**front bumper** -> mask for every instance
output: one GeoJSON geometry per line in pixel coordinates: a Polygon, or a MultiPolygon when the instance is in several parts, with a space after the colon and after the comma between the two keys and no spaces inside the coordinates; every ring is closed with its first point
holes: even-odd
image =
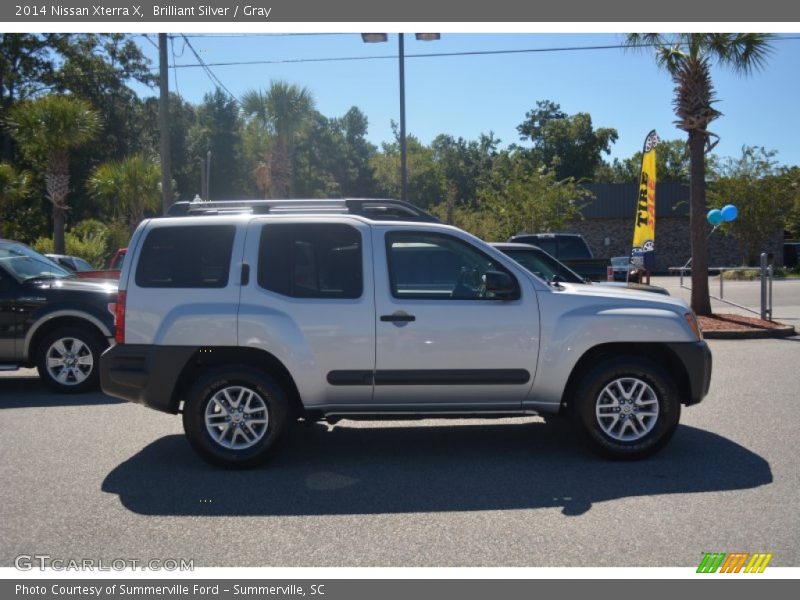
{"type": "Polygon", "coordinates": [[[705,341],[698,342],[674,343],[666,344],[683,365],[688,381],[688,397],[683,398],[683,403],[687,405],[699,404],[709,392],[712,369],[712,355],[710,349],[705,341]]]}

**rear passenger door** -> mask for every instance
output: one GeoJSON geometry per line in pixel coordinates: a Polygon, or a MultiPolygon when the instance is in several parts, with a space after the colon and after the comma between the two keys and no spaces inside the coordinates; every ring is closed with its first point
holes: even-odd
{"type": "Polygon", "coordinates": [[[306,408],[345,406],[349,408],[372,402],[372,376],[375,358],[374,292],[371,242],[368,225],[356,219],[339,219],[327,222],[316,219],[267,218],[253,220],[248,228],[245,259],[250,274],[248,283],[243,286],[238,321],[239,345],[265,350],[280,360],[292,374],[306,408]]]}

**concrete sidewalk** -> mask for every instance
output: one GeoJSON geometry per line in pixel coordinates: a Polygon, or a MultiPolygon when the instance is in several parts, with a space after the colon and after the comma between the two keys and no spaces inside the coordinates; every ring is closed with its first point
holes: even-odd
{"type": "MultiPolygon", "coordinates": [[[[723,286],[723,298],[752,310],[753,312],[716,300],[712,298],[712,308],[713,312],[730,313],[751,316],[758,316],[760,309],[760,281],[733,281],[725,280],[723,286]]],[[[800,325],[800,279],[774,279],[773,284],[773,319],[792,325],[800,325]]],[[[683,298],[690,303],[691,291],[680,287],[680,278],[676,276],[655,276],[651,278],[651,284],[667,288],[672,296],[683,298]]],[[[709,280],[710,295],[720,297],[719,276],[711,276],[709,280]]],[[[691,286],[691,278],[685,277],[684,284],[687,288],[691,286]]]]}

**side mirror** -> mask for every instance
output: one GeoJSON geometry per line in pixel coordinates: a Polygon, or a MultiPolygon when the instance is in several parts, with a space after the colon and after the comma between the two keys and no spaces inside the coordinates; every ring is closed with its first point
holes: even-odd
{"type": "Polygon", "coordinates": [[[515,296],[517,289],[511,276],[505,272],[493,271],[487,271],[483,276],[483,281],[486,292],[492,292],[497,299],[511,299],[515,296]]]}

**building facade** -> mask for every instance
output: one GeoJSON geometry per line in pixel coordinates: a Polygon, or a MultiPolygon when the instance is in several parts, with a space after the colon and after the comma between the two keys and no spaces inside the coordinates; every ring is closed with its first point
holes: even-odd
{"type": "MultiPolygon", "coordinates": [[[[569,223],[564,230],[582,234],[598,259],[629,255],[631,250],[638,193],[638,183],[624,184],[590,184],[586,186],[595,196],[582,209],[583,218],[569,223]]],[[[655,250],[656,272],[667,272],[670,267],[684,266],[691,256],[689,216],[689,187],[682,183],[657,183],[656,194],[655,250]]],[[[724,267],[739,266],[743,264],[743,255],[734,238],[717,229],[709,238],[709,267],[724,267]]],[[[774,253],[775,266],[782,266],[783,242],[783,232],[779,230],[764,243],[763,251],[774,253]]],[[[706,223],[706,228],[709,234],[712,228],[706,223]]]]}

